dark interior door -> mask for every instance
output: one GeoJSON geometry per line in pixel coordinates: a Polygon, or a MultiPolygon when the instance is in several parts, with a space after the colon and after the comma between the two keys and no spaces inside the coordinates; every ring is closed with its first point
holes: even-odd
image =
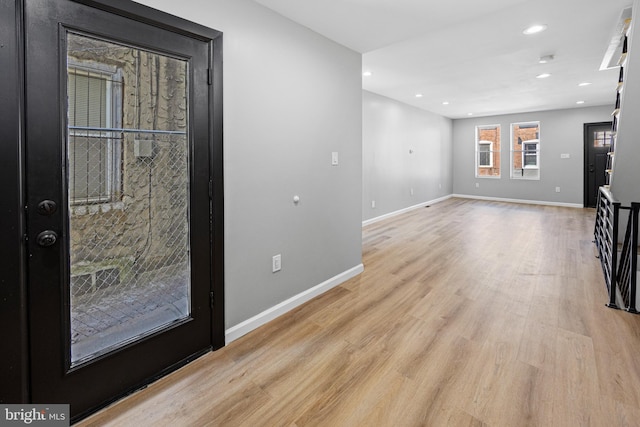
{"type": "Polygon", "coordinates": [[[33,403],[69,403],[74,420],[201,354],[212,347],[212,259],[210,209],[211,156],[210,43],[70,0],[29,0],[25,1],[26,168],[31,394],[33,403]]]}
{"type": "Polygon", "coordinates": [[[584,127],[585,159],[584,172],[585,178],[584,189],[584,203],[585,207],[596,207],[598,188],[606,184],[606,175],[607,157],[611,143],[612,133],[612,122],[586,123],[584,127]]]}

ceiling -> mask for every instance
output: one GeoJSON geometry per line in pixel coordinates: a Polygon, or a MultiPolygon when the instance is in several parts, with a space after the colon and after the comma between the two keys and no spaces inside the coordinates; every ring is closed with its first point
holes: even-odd
{"type": "Polygon", "coordinates": [[[598,70],[614,36],[623,10],[631,5],[632,0],[312,0],[253,0],[335,41],[363,54],[363,71],[370,71],[373,75],[363,78],[363,89],[451,118],[464,118],[523,112],[614,104],[618,69],[598,70]],[[527,36],[521,31],[535,23],[548,25],[545,32],[527,36]],[[554,55],[555,59],[546,64],[538,63],[539,56],[554,55]],[[550,77],[543,79],[535,78],[541,73],[550,73],[550,77]],[[590,82],[589,86],[577,86],[583,82],[590,82]]]}

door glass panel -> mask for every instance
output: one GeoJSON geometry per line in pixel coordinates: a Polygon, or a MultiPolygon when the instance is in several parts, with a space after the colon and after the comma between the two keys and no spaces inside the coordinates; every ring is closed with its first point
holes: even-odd
{"type": "Polygon", "coordinates": [[[612,133],[609,129],[604,131],[594,131],[593,133],[593,137],[594,147],[602,147],[609,146],[611,145],[612,133]]]}
{"type": "Polygon", "coordinates": [[[73,33],[67,33],[67,62],[68,136],[66,145],[69,211],[70,262],[69,275],[71,364],[76,365],[182,321],[190,317],[189,171],[188,114],[189,70],[187,61],[138,48],[73,33]]]}

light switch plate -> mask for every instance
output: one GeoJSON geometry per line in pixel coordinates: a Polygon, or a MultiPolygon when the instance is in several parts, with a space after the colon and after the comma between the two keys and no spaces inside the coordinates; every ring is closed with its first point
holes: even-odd
{"type": "Polygon", "coordinates": [[[332,166],[337,166],[339,163],[338,152],[332,152],[332,166]]]}
{"type": "Polygon", "coordinates": [[[274,273],[281,270],[281,254],[278,254],[272,257],[272,272],[274,273]]]}

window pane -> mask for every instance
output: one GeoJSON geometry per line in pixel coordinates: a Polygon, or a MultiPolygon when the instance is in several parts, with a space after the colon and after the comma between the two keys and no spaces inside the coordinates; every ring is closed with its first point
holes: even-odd
{"type": "Polygon", "coordinates": [[[511,125],[511,174],[512,179],[540,179],[540,127],[539,122],[530,122],[528,123],[517,123],[511,125]]]}
{"type": "Polygon", "coordinates": [[[487,150],[480,149],[482,150],[479,153],[479,165],[482,166],[490,166],[491,162],[491,153],[487,150]]]}
{"type": "Polygon", "coordinates": [[[109,186],[108,184],[109,176],[107,168],[108,164],[108,145],[110,142],[108,138],[85,136],[76,136],[76,134],[71,134],[69,141],[69,153],[70,163],[69,178],[70,182],[69,187],[70,195],[73,203],[90,203],[100,201],[109,201],[109,186]]]}
{"type": "Polygon", "coordinates": [[[537,166],[537,144],[525,143],[524,144],[525,149],[524,154],[524,167],[533,167],[537,166]]]}
{"type": "Polygon", "coordinates": [[[531,154],[532,153],[525,153],[525,167],[528,166],[537,166],[537,157],[535,153],[531,154]]]}
{"type": "Polygon", "coordinates": [[[120,163],[114,156],[120,154],[119,140],[120,135],[106,130],[115,127],[121,123],[122,112],[121,91],[121,82],[118,76],[117,67],[110,66],[93,61],[70,60],[67,77],[69,140],[68,164],[70,185],[69,186],[70,202],[75,205],[99,203],[115,201],[120,193],[120,163]]]}
{"type": "Polygon", "coordinates": [[[107,122],[107,79],[96,75],[92,75],[87,71],[72,69],[68,75],[68,98],[69,108],[68,113],[70,126],[95,127],[106,127],[110,125],[107,122]]]}
{"type": "Polygon", "coordinates": [[[485,125],[476,127],[476,142],[475,147],[476,153],[476,177],[500,177],[500,125],[485,125]]]}
{"type": "Polygon", "coordinates": [[[611,145],[612,133],[611,131],[595,131],[593,141],[594,139],[594,146],[597,147],[602,147],[609,146],[611,145]]]}
{"type": "Polygon", "coordinates": [[[69,224],[69,248],[70,260],[68,281],[70,327],[68,331],[70,342],[69,354],[73,366],[85,362],[188,319],[191,313],[191,277],[189,205],[189,61],[115,43],[70,33],[67,37],[68,137],[66,150],[68,158],[69,224]]]}

